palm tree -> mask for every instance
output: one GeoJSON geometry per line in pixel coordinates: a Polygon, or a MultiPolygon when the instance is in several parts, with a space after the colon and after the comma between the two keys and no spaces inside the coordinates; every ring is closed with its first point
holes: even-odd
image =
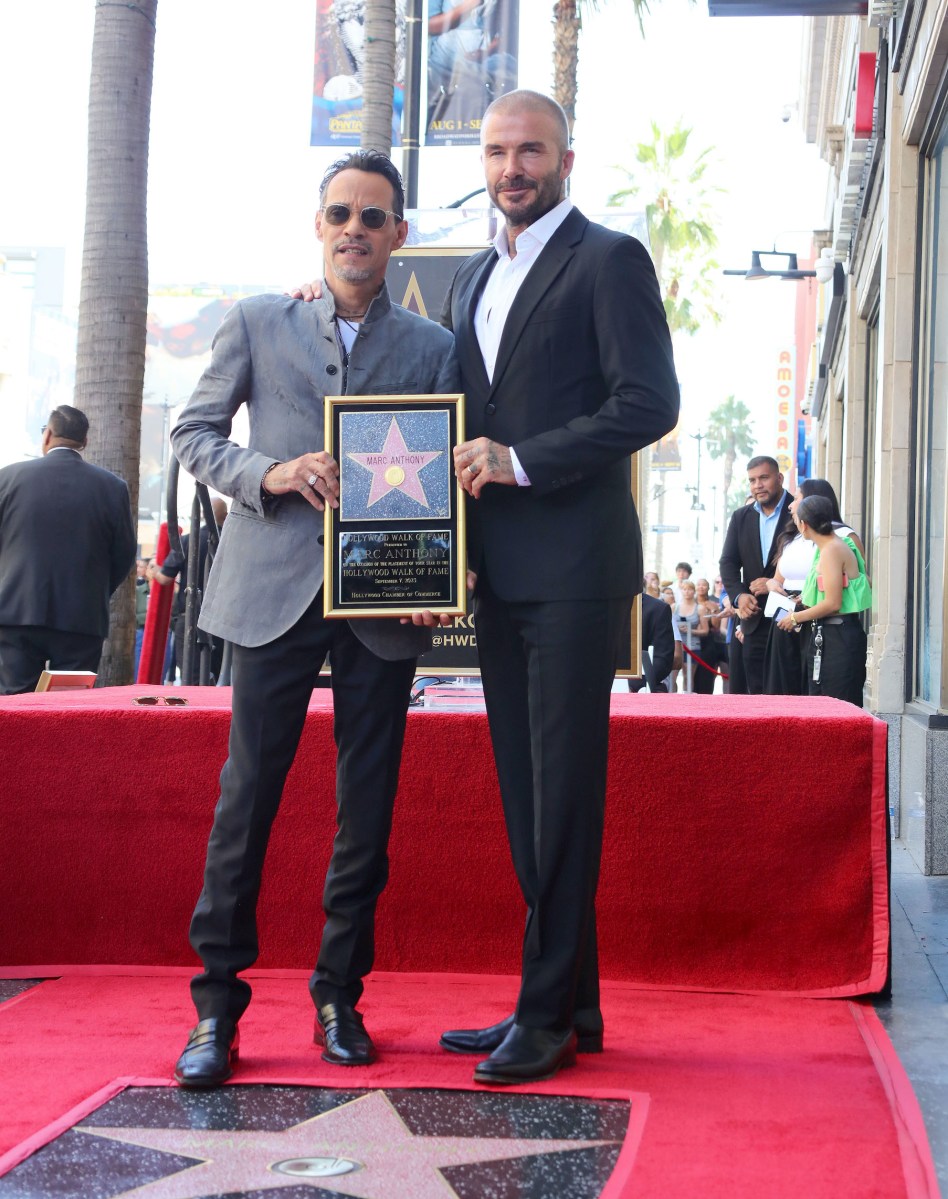
{"type": "Polygon", "coordinates": [[[750,419],[752,415],[746,405],[731,395],[709,413],[705,434],[708,451],[712,459],[723,459],[723,487],[724,519],[722,527],[726,526],[731,511],[740,504],[728,501],[733,479],[735,463],[738,455],[747,456],[753,454],[755,443],[750,419]]]}
{"type": "Polygon", "coordinates": [[[391,155],[393,112],[393,97],[396,68],[397,19],[396,0],[365,0],[365,57],[362,69],[363,101],[360,145],[364,148],[377,150],[387,155],[391,155]]]}
{"type": "Polygon", "coordinates": [[[616,166],[629,180],[628,185],[611,195],[608,202],[612,207],[643,193],[651,253],[662,291],[670,331],[694,334],[705,320],[720,321],[715,302],[717,263],[711,254],[718,242],[713,227],[712,193],[723,190],[706,182],[705,175],[712,163],[712,146],[695,155],[689,155],[690,128],[682,128],[680,120],[667,135],[652,121],[652,139],[633,148],[638,169],[616,166]]]}
{"type": "MultiPolygon", "coordinates": [[[[553,11],[554,41],[553,59],[554,65],[554,97],[565,111],[571,133],[575,119],[579,50],[579,37],[582,27],[582,14],[586,9],[598,10],[598,0],[554,0],[553,11]]],[[[644,38],[644,17],[649,11],[649,0],[632,0],[633,9],[639,25],[640,32],[644,38]]]]}
{"type": "MultiPolygon", "coordinates": [[[[146,204],[149,132],[157,0],[137,0],[136,4],[96,4],[89,101],[87,188],[74,401],[90,417],[89,459],[126,479],[134,514],[138,508],[140,438],[148,291],[146,204]]],[[[131,680],[134,633],[134,574],[112,599],[110,633],[100,668],[100,680],[106,684],[125,683],[131,680]]]]}

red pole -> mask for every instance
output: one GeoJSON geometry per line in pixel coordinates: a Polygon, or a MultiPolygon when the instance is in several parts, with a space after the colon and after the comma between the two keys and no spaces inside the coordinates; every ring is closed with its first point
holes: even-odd
{"type": "MultiPolygon", "coordinates": [[[[137,679],[138,683],[157,685],[161,684],[174,592],[174,585],[163,585],[153,579],[151,585],[137,679]]],[[[156,563],[160,566],[165,560],[171,548],[166,522],[162,522],[159,530],[155,558],[156,563]]]]}

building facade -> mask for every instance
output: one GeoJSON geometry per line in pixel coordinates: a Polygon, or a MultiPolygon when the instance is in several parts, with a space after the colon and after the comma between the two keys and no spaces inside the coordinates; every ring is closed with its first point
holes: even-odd
{"type": "Polygon", "coordinates": [[[868,707],[889,724],[889,790],[894,829],[926,874],[948,874],[948,576],[945,551],[948,487],[945,434],[948,429],[948,0],[869,0],[867,15],[822,15],[809,18],[800,110],[806,133],[832,168],[825,220],[835,268],[819,323],[808,395],[813,475],[828,478],[837,489],[846,520],[863,531],[874,596],[869,633],[868,707]]]}

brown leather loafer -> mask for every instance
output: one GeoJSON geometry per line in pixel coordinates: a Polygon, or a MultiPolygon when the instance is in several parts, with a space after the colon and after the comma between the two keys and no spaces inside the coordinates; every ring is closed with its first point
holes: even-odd
{"type": "Polygon", "coordinates": [[[514,1023],[501,1045],[483,1062],[478,1063],[473,1076],[475,1082],[491,1085],[513,1085],[550,1079],[563,1067],[575,1065],[577,1037],[573,1029],[563,1032],[528,1028],[514,1023]]]}
{"type": "Polygon", "coordinates": [[[185,1049],[176,1063],[174,1078],[181,1086],[201,1088],[215,1087],[227,1080],[232,1074],[232,1066],[239,1058],[239,1034],[237,1026],[233,1021],[225,1018],[210,1018],[199,1022],[190,1033],[185,1049]]]}
{"type": "MultiPolygon", "coordinates": [[[[443,1033],[439,1040],[440,1046],[450,1052],[461,1054],[472,1054],[491,1053],[499,1047],[514,1025],[514,1016],[512,1015],[498,1023],[487,1028],[450,1030],[443,1033]]],[[[585,1054],[603,1052],[603,1028],[601,1014],[595,1010],[576,1012],[575,1027],[577,1038],[577,1052],[585,1054]]]]}
{"type": "Polygon", "coordinates": [[[364,1026],[362,1017],[352,1006],[332,1003],[319,1008],[316,1015],[314,1030],[314,1043],[323,1046],[322,1059],[330,1063],[347,1066],[368,1065],[376,1059],[375,1047],[364,1026]]]}

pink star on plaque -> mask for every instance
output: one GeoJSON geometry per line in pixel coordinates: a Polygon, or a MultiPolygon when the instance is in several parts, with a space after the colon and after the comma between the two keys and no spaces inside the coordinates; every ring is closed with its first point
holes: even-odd
{"type": "Polygon", "coordinates": [[[372,482],[366,507],[370,507],[393,489],[400,490],[424,507],[429,506],[418,472],[430,462],[441,455],[442,451],[414,451],[408,449],[395,417],[393,417],[382,450],[376,453],[348,453],[348,457],[372,473],[372,482]]]}

